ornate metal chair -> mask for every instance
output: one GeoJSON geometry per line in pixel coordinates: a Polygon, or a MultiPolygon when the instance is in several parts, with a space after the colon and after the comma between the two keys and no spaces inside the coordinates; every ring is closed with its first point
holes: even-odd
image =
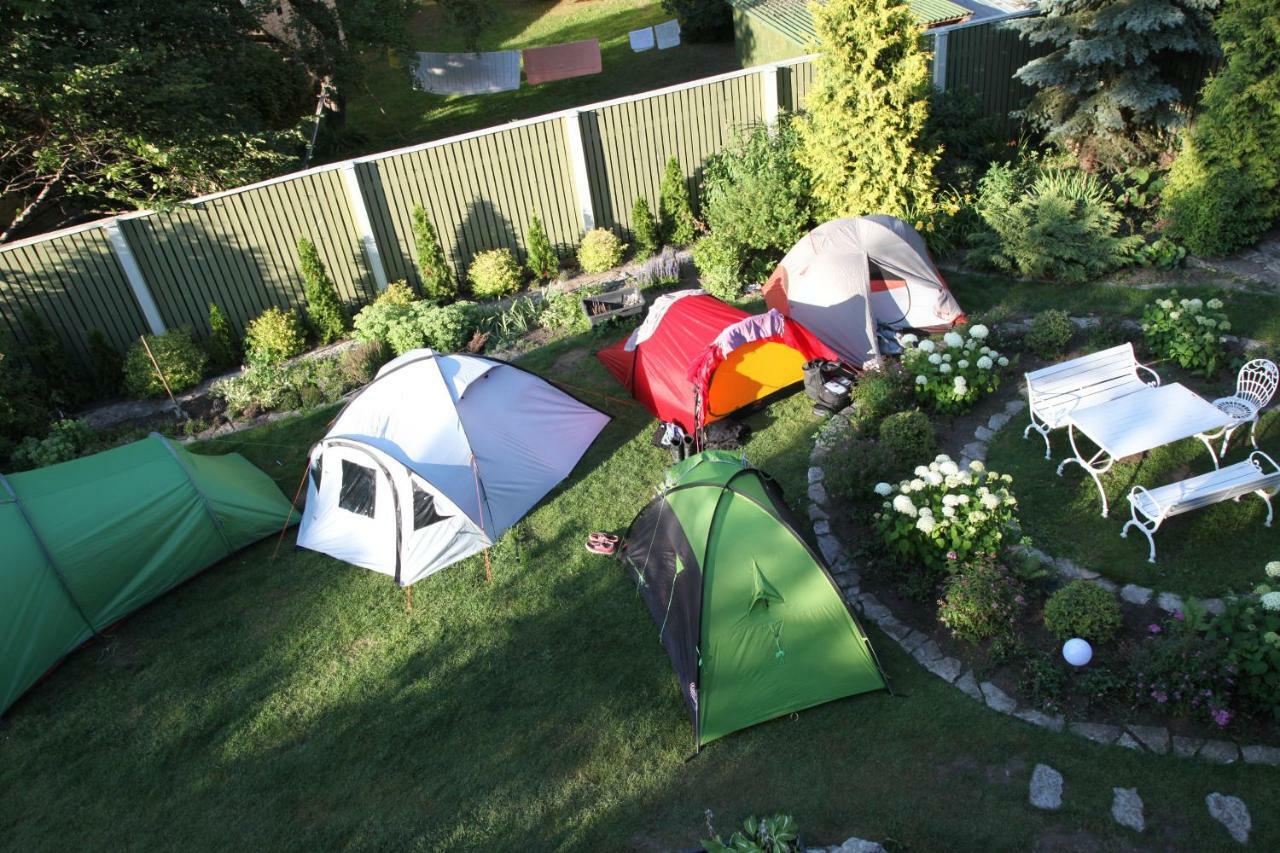
{"type": "Polygon", "coordinates": [[[1232,418],[1233,422],[1222,431],[1223,441],[1220,456],[1225,455],[1233,431],[1247,423],[1251,424],[1250,431],[1251,444],[1256,450],[1256,427],[1262,410],[1272,399],[1280,382],[1280,370],[1275,363],[1266,359],[1254,359],[1245,364],[1238,374],[1236,391],[1234,395],[1213,400],[1214,405],[1232,418]]]}

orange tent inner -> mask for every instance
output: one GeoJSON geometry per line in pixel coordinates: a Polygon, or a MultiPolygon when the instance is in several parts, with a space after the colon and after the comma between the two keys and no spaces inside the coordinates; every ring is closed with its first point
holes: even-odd
{"type": "Polygon", "coordinates": [[[804,358],[800,352],[780,342],[764,340],[747,343],[731,351],[717,368],[711,378],[707,394],[708,423],[803,380],[804,358]]]}

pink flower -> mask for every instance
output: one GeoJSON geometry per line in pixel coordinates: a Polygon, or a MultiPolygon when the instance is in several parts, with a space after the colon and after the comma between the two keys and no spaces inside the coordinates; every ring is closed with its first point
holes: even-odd
{"type": "Polygon", "coordinates": [[[1161,632],[1162,628],[1157,624],[1151,623],[1153,624],[1149,624],[1148,629],[1149,633],[1153,634],[1157,634],[1161,632]]]}
{"type": "Polygon", "coordinates": [[[1223,709],[1217,709],[1212,712],[1213,721],[1220,727],[1224,727],[1228,725],[1232,718],[1232,714],[1229,710],[1223,709]]]}
{"type": "Polygon", "coordinates": [[[1185,619],[1183,612],[1179,610],[1174,612],[1174,619],[1181,621],[1185,619]]]}
{"type": "Polygon", "coordinates": [[[954,560],[958,559],[958,553],[954,550],[949,550],[946,555],[947,560],[954,560]]]}

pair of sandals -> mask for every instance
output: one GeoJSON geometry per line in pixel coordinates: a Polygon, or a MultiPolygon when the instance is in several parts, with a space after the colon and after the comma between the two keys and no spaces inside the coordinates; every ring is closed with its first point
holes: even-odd
{"type": "Polygon", "coordinates": [[[608,556],[614,555],[620,540],[619,536],[605,532],[591,532],[588,537],[585,546],[588,551],[598,554],[608,556]]]}

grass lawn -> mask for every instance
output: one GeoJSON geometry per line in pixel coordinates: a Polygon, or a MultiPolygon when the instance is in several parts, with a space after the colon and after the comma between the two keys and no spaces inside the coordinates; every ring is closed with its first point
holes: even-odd
{"type": "MultiPolygon", "coordinates": [[[[413,89],[410,70],[382,55],[368,57],[366,86],[350,95],[346,129],[326,139],[324,153],[330,159],[361,155],[427,141],[602,100],[638,93],[735,69],[737,64],[732,43],[683,44],[676,48],[634,53],[629,46],[628,31],[671,19],[658,0],[557,0],[523,0],[494,3],[498,18],[482,37],[480,50],[519,49],[593,38],[600,40],[604,71],[597,75],[523,87],[516,91],[476,96],[440,96],[413,89]]],[[[465,51],[461,36],[447,25],[436,3],[424,3],[411,22],[411,42],[416,51],[465,51]]]]}
{"type": "MultiPolygon", "coordinates": [[[[292,546],[292,530],[275,561],[268,540],[199,576],[79,651],[13,707],[0,734],[0,835],[7,849],[300,849],[650,850],[691,848],[704,833],[705,809],[723,832],[750,813],[791,812],[811,845],[861,835],[913,850],[1240,849],[1207,814],[1203,798],[1214,791],[1240,795],[1252,806],[1254,850],[1280,849],[1280,814],[1271,805],[1280,769],[1202,764],[1100,746],[997,715],[926,672],[869,629],[896,691],[842,700],[724,738],[692,759],[688,720],[658,635],[633,584],[614,562],[586,554],[581,540],[592,529],[623,529],[650,495],[667,459],[648,443],[653,421],[615,386],[590,353],[603,339],[589,337],[545,347],[521,364],[565,383],[616,416],[571,478],[494,550],[492,584],[478,556],[418,583],[412,614],[389,579],[292,546]],[[1027,804],[1027,780],[1038,761],[1050,764],[1067,777],[1062,811],[1042,813],[1027,804]],[[1138,837],[1110,821],[1111,788],[1136,787],[1146,803],[1147,833],[1138,837]]],[[[791,398],[756,417],[747,457],[776,476],[792,497],[801,495],[814,421],[803,398],[791,398]]],[[[209,452],[239,448],[292,495],[307,451],[333,414],[330,409],[216,442],[209,452]]]]}

